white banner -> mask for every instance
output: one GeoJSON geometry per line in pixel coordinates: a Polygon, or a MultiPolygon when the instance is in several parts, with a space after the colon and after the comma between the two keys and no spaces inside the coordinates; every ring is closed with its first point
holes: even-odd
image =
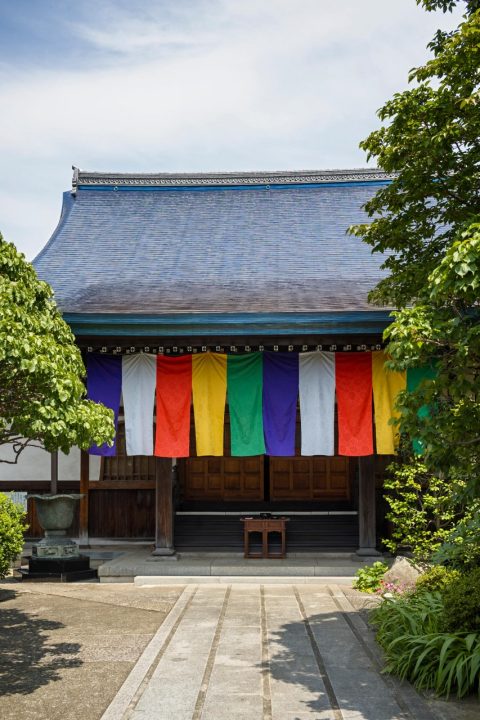
{"type": "Polygon", "coordinates": [[[136,354],[122,356],[122,385],[124,412],[125,417],[126,451],[127,455],[153,455],[153,416],[156,381],[156,355],[136,354]]]}
{"type": "Polygon", "coordinates": [[[299,383],[301,426],[301,454],[306,456],[317,455],[334,455],[335,379],[335,352],[308,352],[299,354],[299,383]]]}

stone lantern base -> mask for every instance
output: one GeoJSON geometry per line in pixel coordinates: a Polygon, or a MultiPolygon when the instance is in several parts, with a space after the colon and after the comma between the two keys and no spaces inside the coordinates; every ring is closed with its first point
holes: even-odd
{"type": "Polygon", "coordinates": [[[72,540],[65,538],[57,538],[49,536],[44,538],[39,542],[32,545],[32,556],[38,558],[54,558],[61,559],[66,558],[79,557],[79,545],[72,540]]]}
{"type": "Polygon", "coordinates": [[[29,558],[29,566],[20,570],[22,580],[37,580],[52,581],[69,582],[77,580],[84,580],[98,577],[96,569],[90,569],[90,560],[88,556],[78,555],[76,557],[54,558],[37,558],[33,557],[29,558]]]}

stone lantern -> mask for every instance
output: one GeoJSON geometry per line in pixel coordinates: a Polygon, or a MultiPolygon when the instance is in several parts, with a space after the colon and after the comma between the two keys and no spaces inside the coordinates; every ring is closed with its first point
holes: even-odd
{"type": "Polygon", "coordinates": [[[21,570],[23,579],[53,579],[57,578],[61,581],[85,579],[96,577],[96,570],[90,569],[90,560],[88,556],[80,554],[78,544],[66,534],[72,524],[76,506],[82,494],[57,493],[58,469],[58,453],[52,453],[51,476],[51,494],[31,494],[26,497],[34,499],[39,523],[44,531],[44,538],[32,546],[32,555],[29,560],[29,568],[21,570]]]}

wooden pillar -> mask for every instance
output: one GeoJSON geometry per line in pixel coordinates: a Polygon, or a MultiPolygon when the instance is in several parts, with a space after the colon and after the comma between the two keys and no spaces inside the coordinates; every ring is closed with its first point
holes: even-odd
{"type": "Polygon", "coordinates": [[[51,453],[51,467],[50,490],[50,494],[54,495],[58,493],[58,451],[56,451],[51,453]]]}
{"type": "Polygon", "coordinates": [[[363,556],[377,556],[381,554],[376,550],[376,510],[375,487],[375,473],[374,456],[367,456],[358,458],[359,476],[359,503],[358,508],[359,530],[359,547],[356,554],[363,556]]]}
{"type": "Polygon", "coordinates": [[[163,458],[156,458],[156,467],[155,520],[156,527],[155,536],[155,548],[152,554],[156,556],[170,556],[175,554],[173,535],[174,531],[173,492],[173,471],[172,460],[163,458]]]}
{"type": "Polygon", "coordinates": [[[89,529],[88,524],[89,502],[89,454],[85,451],[81,450],[80,471],[80,492],[82,496],[80,499],[79,508],[79,534],[80,546],[87,547],[89,546],[89,529]]]}

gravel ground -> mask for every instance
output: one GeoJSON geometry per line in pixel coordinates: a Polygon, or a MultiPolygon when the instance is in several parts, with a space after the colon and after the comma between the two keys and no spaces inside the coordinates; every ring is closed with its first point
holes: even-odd
{"type": "Polygon", "coordinates": [[[182,588],[136,588],[132,585],[103,585],[91,583],[69,585],[53,583],[22,584],[15,581],[4,581],[0,586],[0,719],[8,720],[97,720],[102,715],[147,644],[180,594],[182,588]]]}

